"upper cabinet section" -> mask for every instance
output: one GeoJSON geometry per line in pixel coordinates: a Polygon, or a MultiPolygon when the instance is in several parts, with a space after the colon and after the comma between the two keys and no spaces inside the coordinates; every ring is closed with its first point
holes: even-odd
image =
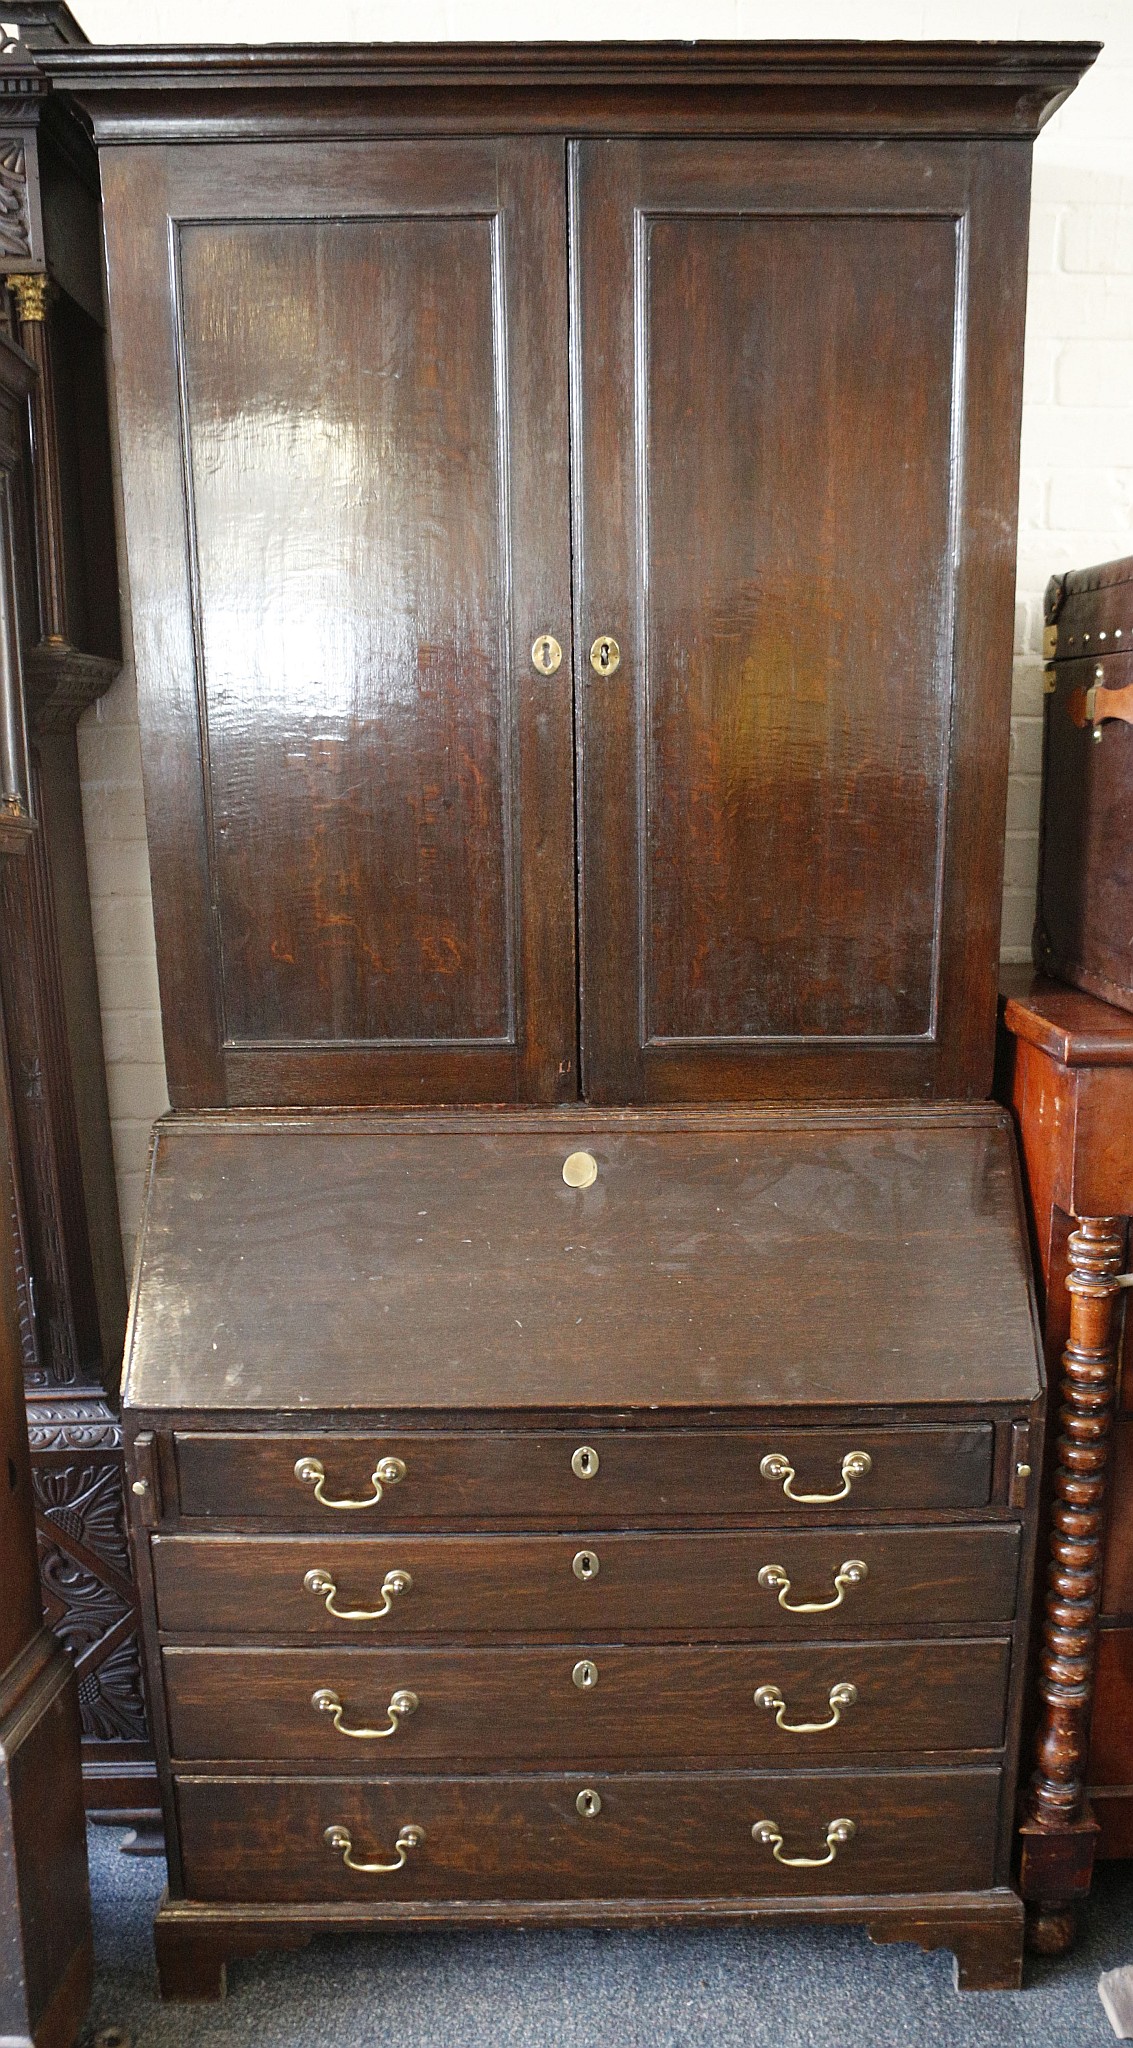
{"type": "Polygon", "coordinates": [[[168,1065],[174,1104],[930,1097],[985,1094],[990,1083],[1007,747],[1030,138],[1093,56],[1089,46],[743,46],[60,53],[50,67],[90,116],[101,147],[119,434],[168,1065]]]}

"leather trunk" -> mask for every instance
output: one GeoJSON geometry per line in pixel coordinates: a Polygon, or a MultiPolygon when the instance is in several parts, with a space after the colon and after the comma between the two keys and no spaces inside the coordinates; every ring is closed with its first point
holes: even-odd
{"type": "Polygon", "coordinates": [[[1042,972],[1133,1011],[1133,556],[1108,563],[1052,578],[1046,593],[1044,645],[1046,684],[1039,891],[1034,956],[1042,972]]]}

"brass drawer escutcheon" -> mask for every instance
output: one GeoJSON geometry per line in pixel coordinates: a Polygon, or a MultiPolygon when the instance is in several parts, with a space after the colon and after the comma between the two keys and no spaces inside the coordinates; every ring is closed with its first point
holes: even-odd
{"type": "Polygon", "coordinates": [[[791,1491],[797,1472],[782,1453],[769,1453],[762,1459],[759,1469],[761,1478],[781,1484],[784,1496],[799,1504],[834,1504],[848,1497],[854,1480],[866,1477],[872,1468],[872,1460],[869,1454],[861,1451],[851,1451],[846,1453],[841,1462],[841,1489],[832,1493],[798,1493],[791,1491]]]}
{"type": "Polygon", "coordinates": [[[387,1709],[388,1725],[381,1728],[348,1726],[343,1719],[344,1710],[339,1695],[330,1688],[321,1687],[312,1694],[311,1705],[317,1712],[332,1714],[334,1728],[344,1736],[365,1740],[387,1738],[397,1733],[403,1719],[415,1712],[419,1704],[418,1695],[410,1690],[398,1690],[393,1693],[387,1709]]]}
{"type": "Polygon", "coordinates": [[[597,1664],[591,1659],[582,1659],[575,1663],[572,1670],[572,1683],[580,1690],[591,1690],[598,1684],[599,1674],[597,1664]]]}
{"type": "Polygon", "coordinates": [[[768,1711],[775,1710],[776,1725],[784,1731],[799,1735],[808,1735],[831,1730],[839,1724],[843,1711],[854,1705],[858,1697],[857,1687],[847,1682],[838,1682],[830,1688],[828,1702],[831,1711],[830,1718],[815,1722],[791,1723],[784,1718],[787,1711],[785,1699],[779,1687],[773,1684],[761,1685],[754,1693],[753,1698],[756,1705],[768,1711]]]}
{"type": "Polygon", "coordinates": [[[354,1859],[352,1836],[343,1824],[332,1824],[325,1829],[323,1838],[328,1847],[337,1852],[341,1852],[344,1864],[349,1870],[365,1873],[390,1873],[401,1869],[405,1864],[411,1851],[421,1846],[426,1840],[425,1830],[417,1824],[407,1824],[401,1827],[395,1842],[395,1860],[387,1863],[362,1861],[354,1859]]]}
{"type": "Polygon", "coordinates": [[[311,1455],[304,1455],[294,1465],[295,1477],[303,1484],[313,1486],[315,1499],[323,1506],[340,1511],[353,1511],[372,1507],[380,1501],[385,1487],[400,1483],[406,1476],[406,1464],[398,1457],[387,1457],[380,1460],[371,1476],[372,1493],[362,1498],[331,1498],[324,1491],[326,1476],[325,1468],[321,1460],[311,1455]]]}
{"type": "Polygon", "coordinates": [[[757,1821],[752,1828],[752,1836],[761,1846],[770,1847],[775,1860],[786,1866],[796,1868],[819,1868],[833,1863],[839,1848],[844,1847],[852,1840],[856,1832],[856,1824],[849,1818],[837,1818],[828,1823],[825,1836],[827,1853],[819,1857],[787,1856],[783,1854],[784,1837],[775,1822],[767,1819],[757,1821]]]}
{"type": "Polygon", "coordinates": [[[588,1819],[597,1817],[601,1813],[603,1803],[600,1794],[592,1788],[586,1788],[578,1793],[575,1803],[576,1809],[580,1816],[588,1819]]]}
{"type": "Polygon", "coordinates": [[[381,1590],[384,1604],[376,1610],[338,1608],[333,1604],[338,1590],[330,1574],[320,1568],[313,1568],[305,1574],[303,1582],[305,1589],[323,1599],[328,1612],[339,1619],[355,1621],[372,1621],[382,1618],[390,1612],[395,1598],[407,1593],[413,1585],[411,1574],[397,1568],[386,1573],[381,1590]]]}
{"type": "Polygon", "coordinates": [[[576,1553],[572,1561],[572,1570],[576,1578],[583,1582],[588,1582],[597,1577],[600,1571],[600,1561],[596,1552],[587,1548],[576,1553]]]}
{"type": "Polygon", "coordinates": [[[827,1612],[841,1606],[848,1588],[861,1582],[868,1576],[868,1567],[862,1560],[848,1560],[841,1565],[834,1579],[835,1595],[831,1600],[812,1602],[791,1602],[788,1598],[792,1582],[782,1566],[778,1564],[766,1564],[759,1569],[757,1583],[765,1590],[777,1590],[778,1604],[786,1611],[803,1614],[827,1612]]]}
{"type": "Polygon", "coordinates": [[[583,1445],[575,1449],[571,1459],[571,1469],[577,1477],[584,1480],[594,1479],[599,1469],[600,1463],[599,1453],[591,1446],[583,1445]]]}

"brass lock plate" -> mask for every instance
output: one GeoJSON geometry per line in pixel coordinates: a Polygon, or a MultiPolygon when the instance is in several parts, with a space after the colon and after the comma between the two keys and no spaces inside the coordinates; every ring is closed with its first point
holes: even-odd
{"type": "Polygon", "coordinates": [[[619,668],[621,657],[620,648],[616,639],[609,635],[600,635],[592,643],[589,657],[591,666],[595,673],[601,676],[610,676],[619,668]]]}
{"type": "Polygon", "coordinates": [[[556,637],[548,632],[536,637],[531,649],[531,658],[534,666],[542,675],[549,677],[557,672],[562,662],[562,648],[556,637]]]}

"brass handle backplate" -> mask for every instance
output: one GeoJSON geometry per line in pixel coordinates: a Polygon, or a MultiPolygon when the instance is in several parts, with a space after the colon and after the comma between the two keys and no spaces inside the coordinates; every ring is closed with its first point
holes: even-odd
{"type": "Polygon", "coordinates": [[[371,1475],[372,1493],[361,1498],[331,1498],[324,1491],[326,1475],[322,1460],[307,1454],[297,1461],[294,1468],[295,1477],[302,1483],[313,1486],[315,1499],[322,1505],[331,1509],[349,1511],[370,1508],[381,1500],[385,1486],[397,1484],[406,1477],[406,1464],[398,1457],[386,1457],[379,1461],[371,1475]]]}
{"type": "Polygon", "coordinates": [[[411,1851],[421,1846],[427,1840],[424,1828],[416,1824],[405,1824],[400,1829],[395,1842],[395,1860],[391,1862],[363,1861],[354,1859],[352,1838],[347,1828],[341,1824],[332,1824],[324,1830],[323,1840],[333,1851],[341,1852],[344,1865],[352,1871],[367,1873],[388,1873],[397,1871],[404,1866],[411,1851]]]}
{"type": "Polygon", "coordinates": [[[827,1854],[816,1857],[783,1855],[784,1838],[776,1822],[766,1819],[758,1821],[752,1826],[752,1836],[761,1846],[770,1847],[775,1860],[786,1866],[796,1868],[819,1868],[833,1863],[839,1848],[846,1846],[856,1834],[856,1824],[849,1818],[837,1818],[828,1823],[825,1836],[827,1854]]]}
{"type": "Polygon", "coordinates": [[[841,1462],[841,1489],[831,1493],[797,1493],[791,1490],[797,1473],[785,1456],[779,1453],[770,1453],[762,1459],[759,1469],[761,1477],[772,1482],[781,1482],[784,1495],[798,1504],[833,1504],[845,1499],[850,1493],[853,1480],[866,1477],[872,1468],[872,1460],[869,1454],[861,1451],[846,1452],[841,1462]]]}
{"type": "Polygon", "coordinates": [[[600,676],[611,676],[620,665],[621,655],[619,644],[616,639],[609,635],[600,635],[592,642],[589,658],[592,669],[600,676]]]}
{"type": "Polygon", "coordinates": [[[380,1728],[359,1727],[347,1725],[343,1718],[344,1711],[339,1695],[330,1688],[320,1687],[312,1694],[311,1705],[318,1712],[332,1714],[334,1728],[343,1735],[356,1739],[385,1739],[397,1733],[403,1719],[415,1712],[419,1704],[418,1695],[410,1690],[397,1690],[392,1695],[387,1709],[388,1725],[380,1728]]]}
{"type": "Polygon", "coordinates": [[[773,1684],[761,1685],[753,1694],[754,1703],[763,1709],[775,1711],[776,1725],[784,1731],[799,1735],[807,1735],[827,1731],[837,1726],[843,1711],[856,1703],[858,1696],[856,1687],[852,1683],[840,1682],[831,1687],[827,1701],[831,1710],[830,1718],[816,1722],[792,1723],[784,1719],[787,1709],[784,1697],[779,1687],[773,1684]]]}
{"type": "Polygon", "coordinates": [[[835,1596],[827,1601],[791,1602],[788,1597],[792,1583],[781,1564],[767,1564],[759,1569],[757,1583],[765,1590],[777,1590],[779,1605],[787,1611],[795,1613],[819,1613],[833,1610],[842,1604],[848,1587],[861,1583],[868,1575],[868,1567],[862,1560],[848,1560],[841,1565],[834,1578],[835,1596]]]}
{"type": "Polygon", "coordinates": [[[320,1568],[313,1568],[306,1573],[303,1580],[305,1589],[323,1599],[328,1612],[339,1619],[355,1621],[372,1621],[382,1618],[390,1612],[395,1598],[409,1592],[413,1583],[411,1575],[403,1570],[394,1569],[386,1573],[381,1589],[383,1604],[376,1610],[356,1609],[343,1609],[334,1605],[338,1587],[328,1572],[320,1568]]]}

